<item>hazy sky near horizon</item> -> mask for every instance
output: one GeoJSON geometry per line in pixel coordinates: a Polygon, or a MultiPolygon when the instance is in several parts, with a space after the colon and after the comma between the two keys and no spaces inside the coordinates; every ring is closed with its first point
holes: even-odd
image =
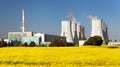
{"type": "Polygon", "coordinates": [[[75,17],[76,17],[77,21],[79,21],[81,25],[85,26],[85,34],[87,38],[90,36],[91,32],[91,24],[86,17],[89,15],[98,16],[98,18],[103,19],[103,21],[107,24],[108,28],[108,32],[109,36],[110,39],[115,40],[115,39],[120,40],[120,0],[0,0],[0,37],[5,38],[7,37],[7,33],[9,32],[20,31],[21,22],[22,16],[21,17],[22,8],[24,9],[25,13],[25,31],[29,31],[45,33],[50,34],[60,35],[61,33],[61,21],[64,20],[65,20],[65,16],[70,12],[68,11],[72,12],[75,17]]]}

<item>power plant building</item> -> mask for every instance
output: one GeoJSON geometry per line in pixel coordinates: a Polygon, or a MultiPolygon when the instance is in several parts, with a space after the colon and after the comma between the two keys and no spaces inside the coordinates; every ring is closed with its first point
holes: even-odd
{"type": "Polygon", "coordinates": [[[37,33],[33,35],[36,37],[39,37],[40,39],[40,41],[41,45],[46,44],[50,44],[50,43],[52,39],[61,40],[62,39],[63,40],[67,39],[65,37],[54,35],[47,34],[41,33],[37,33]]]}
{"type": "Polygon", "coordinates": [[[33,32],[23,32],[25,33],[21,32],[8,32],[8,37],[9,41],[16,41],[14,40],[21,41],[23,36],[24,37],[27,36],[25,37],[32,36],[33,36],[33,32]]]}
{"type": "Polygon", "coordinates": [[[36,37],[40,37],[41,38],[41,42],[50,42],[52,38],[53,39],[60,39],[58,40],[63,39],[66,37],[56,36],[58,35],[53,35],[41,33],[37,33],[33,35],[36,37]]]}
{"type": "MultiPolygon", "coordinates": [[[[18,41],[22,43],[23,45],[25,43],[30,44],[31,41],[34,41],[36,45],[40,45],[43,44],[41,45],[46,44],[44,45],[48,44],[46,45],[50,44],[51,40],[52,39],[61,40],[59,39],[64,39],[65,41],[65,37],[55,35],[45,34],[41,33],[33,34],[33,32],[25,32],[24,28],[25,30],[24,25],[24,9],[22,9],[22,21],[21,28],[21,32],[8,32],[8,37],[9,41],[13,42],[16,41],[14,42],[18,41]]],[[[13,44],[16,45],[18,45],[18,43],[13,44]]]]}
{"type": "Polygon", "coordinates": [[[40,45],[40,38],[38,37],[32,36],[28,36],[26,37],[22,37],[22,41],[21,39],[22,44],[27,43],[28,45],[32,42],[33,42],[37,45],[40,45]]]}

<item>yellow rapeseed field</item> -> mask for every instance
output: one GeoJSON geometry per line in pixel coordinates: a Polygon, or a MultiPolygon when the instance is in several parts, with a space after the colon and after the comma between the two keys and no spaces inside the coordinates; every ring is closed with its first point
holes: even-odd
{"type": "Polygon", "coordinates": [[[109,48],[106,46],[99,46],[101,47],[93,46],[84,46],[82,47],[8,47],[0,48],[0,67],[120,67],[120,48],[109,48]]]}

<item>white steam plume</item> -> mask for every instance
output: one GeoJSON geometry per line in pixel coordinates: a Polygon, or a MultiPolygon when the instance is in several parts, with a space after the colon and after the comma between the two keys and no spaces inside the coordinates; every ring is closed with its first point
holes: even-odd
{"type": "Polygon", "coordinates": [[[71,13],[67,13],[69,14],[65,16],[66,18],[73,21],[77,21],[73,14],[71,13]]]}
{"type": "Polygon", "coordinates": [[[91,21],[93,19],[97,19],[99,17],[95,16],[89,15],[88,14],[87,19],[91,21]]]}

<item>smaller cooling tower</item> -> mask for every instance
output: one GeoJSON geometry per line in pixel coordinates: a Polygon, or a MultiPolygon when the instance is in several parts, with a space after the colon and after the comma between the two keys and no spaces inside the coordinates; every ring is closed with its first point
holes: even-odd
{"type": "Polygon", "coordinates": [[[72,25],[71,27],[72,29],[72,34],[73,40],[74,42],[78,40],[77,29],[77,23],[75,21],[71,21],[72,25]]]}
{"type": "Polygon", "coordinates": [[[108,36],[108,32],[106,24],[103,22],[102,23],[102,31],[104,38],[104,40],[109,40],[108,36]]]}
{"type": "Polygon", "coordinates": [[[85,37],[85,29],[82,25],[81,27],[81,38],[84,39],[85,37]]]}
{"type": "Polygon", "coordinates": [[[61,36],[65,36],[66,37],[66,41],[72,43],[74,43],[72,35],[72,28],[71,30],[72,22],[70,21],[62,21],[62,29],[61,36]]]}
{"type": "Polygon", "coordinates": [[[77,25],[77,37],[79,41],[81,38],[81,32],[80,34],[81,28],[81,26],[78,22],[77,25]]]}

